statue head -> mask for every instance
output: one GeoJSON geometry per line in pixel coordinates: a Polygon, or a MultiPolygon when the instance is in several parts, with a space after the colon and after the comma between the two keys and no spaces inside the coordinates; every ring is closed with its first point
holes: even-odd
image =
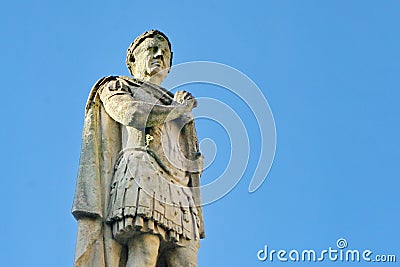
{"type": "Polygon", "coordinates": [[[172,58],[171,43],[165,34],[157,30],[150,30],[140,35],[132,42],[127,51],[126,64],[131,74],[137,78],[145,80],[149,80],[153,79],[162,81],[166,76],[172,63],[172,58]]]}

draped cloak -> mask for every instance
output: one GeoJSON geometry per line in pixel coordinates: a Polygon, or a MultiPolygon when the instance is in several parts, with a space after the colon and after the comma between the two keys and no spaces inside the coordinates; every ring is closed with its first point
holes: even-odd
{"type": "MultiPolygon", "coordinates": [[[[137,87],[145,87],[146,91],[154,91],[154,96],[158,96],[162,92],[172,97],[171,93],[162,88],[155,85],[148,85],[128,77],[109,76],[101,79],[94,85],[89,95],[86,106],[79,166],[75,196],[73,204],[72,213],[78,223],[78,234],[76,246],[74,267],[122,267],[126,258],[126,252],[121,244],[112,238],[111,226],[105,222],[107,215],[107,210],[110,194],[110,190],[114,172],[114,167],[122,147],[121,134],[121,124],[112,119],[107,113],[100,99],[100,90],[105,83],[117,79],[122,79],[137,87]]],[[[199,187],[201,170],[189,172],[189,183],[198,213],[200,224],[199,230],[201,239],[205,237],[199,187]]],[[[189,144],[186,157],[193,160],[200,155],[198,149],[198,142],[193,119],[182,128],[183,134],[189,144]]],[[[187,169],[193,170],[193,166],[187,169]]]]}

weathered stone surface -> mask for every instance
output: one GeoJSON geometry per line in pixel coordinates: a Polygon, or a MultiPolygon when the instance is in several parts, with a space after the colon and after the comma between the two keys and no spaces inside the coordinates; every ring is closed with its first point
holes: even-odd
{"type": "Polygon", "coordinates": [[[203,161],[198,149],[198,143],[191,111],[197,104],[195,98],[185,90],[173,94],[159,86],[168,73],[172,60],[171,44],[164,34],[153,29],[136,38],[127,51],[127,65],[133,77],[111,76],[100,79],[93,88],[87,102],[82,140],[82,146],[76,191],[72,213],[78,221],[78,234],[74,266],[106,267],[143,266],[197,266],[197,252],[199,245],[199,239],[204,237],[204,231],[199,188],[199,180],[203,166],[203,161]]]}

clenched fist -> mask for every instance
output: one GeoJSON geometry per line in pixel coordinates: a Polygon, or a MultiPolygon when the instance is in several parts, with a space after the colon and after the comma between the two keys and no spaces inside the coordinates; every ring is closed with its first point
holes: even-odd
{"type": "Polygon", "coordinates": [[[181,90],[182,91],[177,91],[174,96],[174,101],[178,102],[178,103],[186,105],[192,109],[196,107],[197,107],[197,102],[195,98],[189,92],[181,90]]]}

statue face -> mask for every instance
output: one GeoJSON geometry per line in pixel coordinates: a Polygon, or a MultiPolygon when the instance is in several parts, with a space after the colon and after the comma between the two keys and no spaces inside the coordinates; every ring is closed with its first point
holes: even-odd
{"type": "Polygon", "coordinates": [[[168,43],[162,36],[158,35],[150,38],[146,38],[134,51],[135,63],[134,71],[137,78],[143,78],[155,75],[161,75],[160,79],[164,79],[170,66],[171,53],[169,48],[168,43]]]}

